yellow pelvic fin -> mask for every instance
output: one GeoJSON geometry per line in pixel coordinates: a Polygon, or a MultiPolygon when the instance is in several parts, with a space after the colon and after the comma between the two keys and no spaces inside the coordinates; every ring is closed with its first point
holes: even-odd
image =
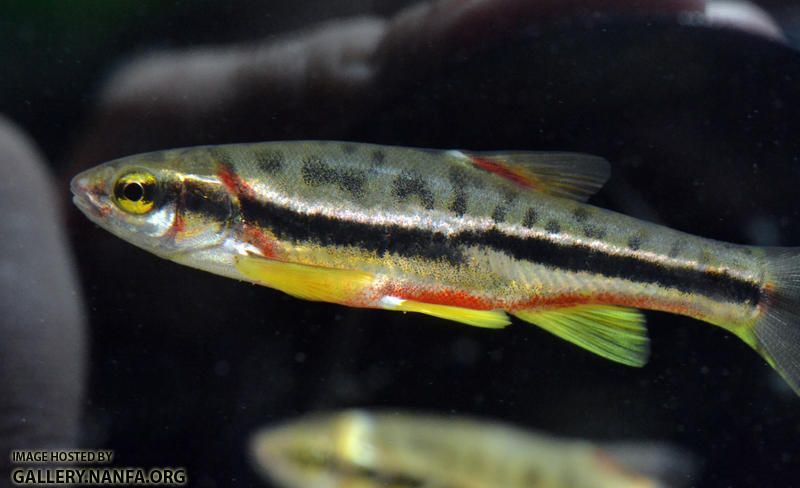
{"type": "Polygon", "coordinates": [[[385,309],[407,312],[417,312],[474,326],[488,328],[502,328],[510,324],[510,320],[503,310],[478,310],[446,305],[434,304],[409,300],[397,299],[393,297],[386,297],[382,300],[385,309]]]}
{"type": "Polygon", "coordinates": [[[515,313],[518,318],[537,325],[562,338],[603,357],[623,364],[640,367],[646,363],[649,353],[649,343],[643,314],[638,309],[606,305],[583,305],[568,308],[539,310],[525,310],[515,313]]]}
{"type": "Polygon", "coordinates": [[[237,257],[235,264],[240,273],[250,280],[262,285],[277,289],[298,298],[315,301],[321,301],[344,304],[359,294],[365,287],[369,286],[374,278],[372,274],[366,272],[350,270],[344,270],[270,260],[251,255],[237,257]]]}
{"type": "Polygon", "coordinates": [[[607,161],[599,156],[577,153],[549,152],[477,152],[475,153],[464,153],[473,165],[512,181],[524,187],[551,195],[583,202],[600,189],[608,179],[610,174],[610,167],[607,161]]]}

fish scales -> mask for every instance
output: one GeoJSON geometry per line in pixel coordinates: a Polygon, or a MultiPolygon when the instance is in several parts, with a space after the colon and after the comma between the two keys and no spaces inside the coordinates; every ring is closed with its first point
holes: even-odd
{"type": "Polygon", "coordinates": [[[199,147],[158,152],[115,160],[80,174],[72,182],[75,203],[95,222],[134,244],[182,264],[275,288],[298,297],[360,307],[419,312],[478,326],[501,327],[508,324],[507,312],[594,352],[625,364],[642,365],[647,357],[647,338],[639,308],[680,313],[729,329],[757,350],[797,389],[800,381],[798,316],[800,253],[793,249],[747,247],[695,236],[582,203],[608,178],[608,164],[598,157],[568,153],[505,152],[475,153],[318,141],[298,141],[199,147]]]}
{"type": "MultiPolygon", "coordinates": [[[[548,290],[555,280],[547,274],[588,272],[600,279],[611,277],[636,283],[652,283],[667,289],[756,306],[759,298],[760,265],[750,250],[678,232],[584,204],[548,198],[500,178],[487,178],[485,170],[465,165],[462,156],[448,152],[360,145],[358,149],[337,154],[335,144],[313,149],[302,143],[286,145],[276,151],[293,164],[284,164],[279,184],[265,184],[256,158],[249,149],[218,158],[255,191],[254,199],[240,196],[244,218],[291,242],[345,248],[353,247],[383,255],[444,260],[452,265],[479,264],[482,273],[498,274],[494,289],[483,289],[506,306],[529,299],[531,292],[523,289],[512,295],[509,283],[522,273],[517,270],[504,275],[487,260],[480,264],[473,257],[482,249],[544,267],[534,274],[539,280],[528,279],[528,288],[548,290]],[[455,215],[451,209],[458,196],[467,194],[464,216],[455,215]],[[536,223],[522,224],[531,209],[539,216],[536,223]],[[278,193],[286,204],[275,204],[278,193]],[[381,151],[380,165],[375,158],[375,151],[381,151]],[[451,176],[456,170],[462,174],[457,180],[451,176]],[[504,208],[502,221],[494,218],[504,208]]],[[[465,285],[457,272],[417,277],[456,287],[465,285]]],[[[308,264],[327,264],[319,261],[308,264]]]]}

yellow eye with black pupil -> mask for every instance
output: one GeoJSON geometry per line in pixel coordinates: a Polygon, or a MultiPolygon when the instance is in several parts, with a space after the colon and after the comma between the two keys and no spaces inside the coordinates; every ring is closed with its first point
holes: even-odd
{"type": "Polygon", "coordinates": [[[126,212],[134,214],[143,214],[151,210],[154,205],[154,199],[157,187],[157,182],[155,177],[150,173],[143,171],[136,171],[121,176],[114,185],[114,197],[119,207],[126,212]]]}
{"type": "Polygon", "coordinates": [[[126,183],[123,189],[123,194],[126,199],[133,201],[138,201],[142,199],[144,192],[144,190],[141,184],[137,182],[130,182],[126,183]]]}

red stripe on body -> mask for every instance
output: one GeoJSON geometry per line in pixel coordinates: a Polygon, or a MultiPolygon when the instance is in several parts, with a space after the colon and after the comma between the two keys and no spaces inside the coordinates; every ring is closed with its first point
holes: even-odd
{"type": "Polygon", "coordinates": [[[262,257],[269,259],[280,260],[285,257],[286,253],[283,249],[278,241],[258,227],[247,224],[242,224],[238,231],[238,237],[242,240],[254,246],[260,250],[262,257]]]}
{"type": "Polygon", "coordinates": [[[698,318],[700,315],[686,304],[651,298],[644,298],[608,293],[599,293],[587,294],[569,293],[555,296],[538,296],[518,301],[507,309],[511,313],[518,311],[532,309],[553,309],[566,308],[584,305],[612,305],[651,310],[663,311],[698,318]]]}
{"type": "Polygon", "coordinates": [[[586,294],[572,293],[550,296],[538,296],[516,300],[509,300],[478,295],[462,290],[440,287],[427,287],[394,282],[383,286],[375,292],[380,296],[389,296],[426,303],[452,306],[477,310],[488,310],[503,309],[512,314],[523,310],[542,310],[567,308],[584,305],[614,305],[642,309],[663,311],[698,318],[703,318],[700,313],[686,304],[675,301],[666,301],[662,299],[643,298],[610,293],[602,293],[586,294]]]}
{"type": "Polygon", "coordinates": [[[463,290],[441,287],[429,287],[406,284],[399,282],[392,282],[380,288],[376,293],[380,296],[389,296],[425,303],[445,305],[477,310],[491,310],[504,307],[499,300],[494,300],[488,297],[478,296],[463,290]]]}

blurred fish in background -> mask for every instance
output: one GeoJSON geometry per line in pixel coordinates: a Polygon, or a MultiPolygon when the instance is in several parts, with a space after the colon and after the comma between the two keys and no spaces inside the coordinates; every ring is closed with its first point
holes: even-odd
{"type": "Polygon", "coordinates": [[[255,468],[279,486],[290,488],[378,487],[421,488],[662,488],[683,486],[695,469],[691,456],[674,447],[651,442],[630,442],[605,445],[581,440],[562,439],[501,423],[460,416],[429,415],[388,410],[379,411],[355,410],[312,415],[260,430],[250,440],[250,454],[255,468]]]}

